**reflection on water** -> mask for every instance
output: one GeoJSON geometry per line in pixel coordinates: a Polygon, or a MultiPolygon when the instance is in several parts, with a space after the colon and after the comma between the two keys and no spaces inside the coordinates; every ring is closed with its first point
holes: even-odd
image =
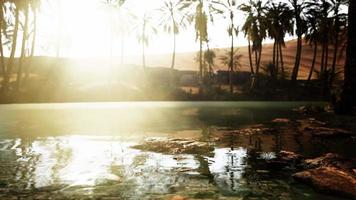
{"type": "Polygon", "coordinates": [[[301,138],[290,132],[276,132],[272,134],[230,135],[215,146],[213,153],[208,155],[169,155],[140,151],[130,147],[147,137],[187,137],[209,141],[215,136],[243,126],[270,121],[274,117],[285,117],[289,112],[289,106],[275,106],[276,113],[272,113],[259,104],[244,106],[232,104],[226,105],[204,106],[200,104],[155,106],[150,104],[103,106],[65,105],[51,107],[50,105],[5,106],[0,109],[1,119],[0,126],[0,199],[22,198],[27,199],[77,199],[81,198],[110,199],[170,199],[174,194],[199,199],[209,198],[214,199],[258,198],[275,199],[306,199],[325,198],[302,186],[292,185],[288,175],[274,172],[264,166],[261,161],[273,158],[278,150],[291,150],[303,153],[308,152],[321,153],[325,148],[316,145],[311,141],[305,142],[309,138],[301,138]]]}

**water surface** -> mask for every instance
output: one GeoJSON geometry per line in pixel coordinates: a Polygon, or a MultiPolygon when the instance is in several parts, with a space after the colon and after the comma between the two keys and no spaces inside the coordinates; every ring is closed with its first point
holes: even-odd
{"type": "Polygon", "coordinates": [[[301,136],[293,130],[293,125],[281,128],[270,122],[276,118],[290,118],[291,122],[310,117],[292,111],[293,108],[310,103],[302,102],[297,103],[285,102],[216,102],[212,103],[198,102],[143,102],[139,103],[94,103],[72,104],[40,104],[0,105],[0,199],[23,198],[28,199],[169,199],[178,195],[193,199],[337,199],[315,193],[311,188],[295,183],[290,178],[288,171],[274,171],[264,166],[264,161],[275,157],[275,153],[281,150],[290,150],[309,156],[313,156],[332,151],[347,155],[345,145],[355,145],[350,141],[328,141],[312,140],[308,137],[301,136]],[[151,137],[166,138],[185,138],[210,142],[217,135],[248,127],[266,126],[273,126],[279,130],[269,134],[237,135],[215,144],[215,151],[205,154],[169,155],[137,150],[131,147],[151,137]],[[251,151],[251,147],[258,149],[258,153],[251,151]]]}

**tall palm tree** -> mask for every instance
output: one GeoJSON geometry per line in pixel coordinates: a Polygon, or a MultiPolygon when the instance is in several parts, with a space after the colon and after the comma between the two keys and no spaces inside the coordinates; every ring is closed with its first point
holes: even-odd
{"type": "Polygon", "coordinates": [[[158,10],[160,14],[161,18],[159,25],[163,27],[164,31],[172,35],[173,45],[172,54],[171,69],[174,69],[176,56],[176,38],[177,34],[179,34],[181,28],[185,28],[187,24],[187,15],[184,15],[181,11],[180,6],[181,8],[181,1],[177,0],[168,0],[164,1],[163,6],[158,10]]]}
{"type": "Polygon", "coordinates": [[[311,46],[314,48],[313,55],[312,64],[309,72],[308,79],[307,78],[308,82],[309,83],[315,70],[315,67],[318,50],[318,45],[320,42],[322,34],[320,30],[320,16],[319,7],[315,6],[313,2],[307,2],[307,5],[308,9],[305,13],[307,25],[307,29],[305,37],[306,42],[311,46]]]}
{"type": "Polygon", "coordinates": [[[37,16],[38,18],[38,13],[40,9],[41,5],[41,0],[31,0],[30,3],[31,10],[33,14],[32,25],[32,37],[30,54],[30,58],[31,58],[25,70],[25,77],[24,82],[27,82],[30,72],[30,68],[33,62],[37,41],[37,30],[38,24],[37,26],[38,21],[37,16]]]}
{"type": "MultiPolygon", "coordinates": [[[[340,13],[340,6],[346,2],[346,0],[330,0],[333,6],[332,5],[333,14],[332,18],[333,22],[332,27],[332,37],[334,45],[334,49],[332,65],[331,73],[334,74],[335,74],[336,70],[336,63],[338,56],[340,41],[340,36],[342,28],[346,26],[347,15],[342,13],[340,13]]],[[[332,75],[330,82],[331,85],[333,81],[333,80],[332,75]]]]}
{"type": "Polygon", "coordinates": [[[8,62],[7,70],[3,85],[5,91],[7,91],[9,86],[10,81],[15,61],[15,55],[17,48],[17,42],[20,23],[20,11],[22,7],[24,2],[20,0],[14,0],[10,1],[10,9],[13,13],[14,17],[14,26],[12,34],[11,48],[10,52],[10,56],[8,62]]]}
{"type": "Polygon", "coordinates": [[[16,90],[19,90],[20,88],[21,81],[22,77],[23,65],[25,60],[27,44],[28,35],[29,21],[29,17],[30,7],[29,2],[27,2],[23,4],[22,10],[24,17],[24,24],[22,24],[22,35],[21,52],[17,74],[16,85],[16,90]]]}
{"type": "Polygon", "coordinates": [[[125,6],[128,4],[122,4],[117,10],[116,20],[117,24],[118,25],[114,27],[115,36],[116,34],[120,39],[120,44],[121,48],[120,53],[120,63],[121,67],[124,63],[125,47],[125,45],[126,39],[129,35],[132,28],[132,24],[134,24],[134,18],[135,18],[133,13],[129,6],[125,6]]]}
{"type": "Polygon", "coordinates": [[[284,66],[283,59],[282,46],[285,46],[285,41],[284,39],[286,34],[292,34],[294,29],[293,24],[293,16],[287,4],[280,2],[278,4],[271,2],[268,7],[267,17],[268,23],[268,33],[270,38],[274,39],[273,58],[273,64],[272,67],[276,68],[272,71],[275,73],[271,75],[275,78],[278,78],[279,66],[280,65],[282,76],[284,73],[284,66]]]}
{"type": "Polygon", "coordinates": [[[343,92],[342,90],[341,100],[337,107],[336,112],[340,114],[353,114],[353,108],[356,104],[356,60],[354,55],[356,51],[356,38],[354,37],[356,34],[356,2],[352,0],[349,1],[348,24],[348,37],[346,58],[344,74],[345,78],[344,79],[343,92]]]}
{"type": "Polygon", "coordinates": [[[248,48],[249,60],[251,75],[254,75],[254,69],[253,65],[252,56],[251,41],[253,40],[251,32],[252,32],[251,29],[254,18],[253,20],[253,14],[252,12],[248,12],[248,14],[246,18],[245,22],[242,28],[243,33],[244,31],[245,38],[247,38],[248,44],[248,48]]]}
{"type": "Polygon", "coordinates": [[[322,34],[323,32],[322,41],[322,46],[323,44],[322,53],[321,67],[320,71],[321,77],[323,79],[327,78],[324,76],[328,70],[329,50],[329,46],[332,34],[331,33],[332,24],[332,20],[329,16],[332,10],[332,5],[330,1],[326,0],[321,0],[319,4],[320,14],[321,12],[320,18],[321,22],[320,23],[320,27],[322,34]]]}
{"type": "MultiPolygon", "coordinates": [[[[254,52],[255,62],[255,70],[254,70],[256,77],[258,74],[260,69],[260,65],[262,52],[262,41],[266,38],[267,34],[266,29],[267,31],[266,9],[266,5],[260,0],[249,0],[247,3],[243,4],[239,7],[247,16],[241,30],[245,33],[246,37],[247,35],[248,40],[252,42],[252,46],[250,51],[249,59],[250,57],[251,72],[253,72],[251,62],[252,64],[251,52],[254,52]]],[[[255,83],[255,78],[252,83],[251,88],[253,88],[255,83]]]]}
{"type": "Polygon", "coordinates": [[[3,41],[2,37],[6,31],[6,23],[4,13],[5,0],[1,0],[0,3],[0,62],[3,79],[4,81],[6,74],[6,70],[4,54],[3,45],[3,41]]]}
{"type": "Polygon", "coordinates": [[[295,64],[292,73],[291,80],[293,81],[297,80],[300,65],[302,50],[302,39],[306,29],[306,23],[304,19],[303,18],[303,13],[305,8],[304,1],[296,0],[289,0],[289,2],[291,6],[294,18],[295,24],[295,28],[296,26],[295,32],[297,36],[297,48],[295,60],[295,64]]]}
{"type": "Polygon", "coordinates": [[[154,23],[153,22],[153,17],[151,13],[143,13],[145,14],[141,17],[139,17],[138,16],[136,25],[134,28],[137,33],[137,37],[138,41],[142,46],[142,66],[144,70],[146,67],[146,56],[145,54],[146,48],[149,44],[149,42],[152,37],[152,36],[157,34],[157,29],[154,23]]]}
{"type": "Polygon", "coordinates": [[[229,26],[227,30],[229,36],[231,41],[230,50],[230,67],[228,71],[229,71],[229,77],[230,93],[233,93],[233,89],[232,76],[234,69],[234,42],[235,36],[237,37],[239,33],[239,28],[235,25],[235,21],[236,11],[239,9],[235,0],[225,0],[221,2],[222,9],[221,9],[227,16],[225,17],[229,19],[229,26]]]}
{"type": "Polygon", "coordinates": [[[121,6],[125,3],[125,0],[103,0],[103,2],[105,6],[106,11],[108,11],[109,24],[110,28],[109,34],[110,42],[109,47],[110,65],[112,65],[113,53],[114,38],[117,21],[116,22],[117,18],[116,17],[117,15],[120,11],[121,6]]]}
{"type": "Polygon", "coordinates": [[[199,41],[199,80],[202,86],[204,62],[203,61],[203,46],[208,40],[208,25],[209,21],[212,22],[214,21],[213,15],[217,13],[221,13],[221,11],[217,8],[219,5],[218,1],[212,0],[181,0],[180,2],[181,4],[180,9],[189,16],[189,21],[194,24],[196,35],[196,40],[199,41]]]}

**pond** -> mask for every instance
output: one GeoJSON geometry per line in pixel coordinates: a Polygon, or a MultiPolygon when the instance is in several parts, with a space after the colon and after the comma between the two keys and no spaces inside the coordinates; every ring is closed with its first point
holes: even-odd
{"type": "Polygon", "coordinates": [[[337,199],[316,193],[314,190],[291,180],[288,171],[274,171],[265,166],[262,161],[274,158],[277,152],[284,150],[294,151],[309,156],[316,156],[330,151],[353,157],[353,151],[346,151],[355,146],[354,141],[319,141],[297,134],[294,122],[311,117],[291,110],[305,104],[321,105],[323,103],[293,102],[133,102],[117,103],[34,104],[0,105],[0,199],[165,199],[264,199],[337,199]],[[168,154],[139,150],[132,147],[149,138],[180,138],[210,142],[214,145],[214,150],[208,153],[182,154],[168,154]],[[214,137],[240,129],[262,126],[272,128],[276,131],[270,134],[236,135],[224,138],[221,142],[211,142],[214,137]],[[276,118],[287,118],[292,122],[287,127],[270,122],[276,118]],[[258,153],[251,152],[251,147],[258,148],[258,153]]]}

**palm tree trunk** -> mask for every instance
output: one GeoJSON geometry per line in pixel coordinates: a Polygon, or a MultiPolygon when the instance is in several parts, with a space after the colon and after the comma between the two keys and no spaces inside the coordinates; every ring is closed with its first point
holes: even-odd
{"type": "Polygon", "coordinates": [[[329,42],[327,39],[326,44],[326,48],[325,52],[326,50],[325,57],[325,69],[324,67],[325,72],[328,71],[328,67],[329,53],[329,42]]]}
{"type": "Polygon", "coordinates": [[[248,41],[248,46],[249,60],[250,65],[251,75],[255,74],[254,73],[253,63],[252,60],[251,45],[249,38],[248,41]]]}
{"type": "Polygon", "coordinates": [[[146,68],[145,53],[145,43],[142,43],[142,66],[145,71],[146,68]]]}
{"type": "Polygon", "coordinates": [[[24,82],[27,82],[29,78],[30,68],[32,65],[34,57],[36,43],[37,31],[37,12],[38,11],[34,10],[33,23],[34,28],[33,26],[33,28],[31,50],[30,56],[31,58],[30,64],[26,67],[25,72],[25,78],[24,82]]]}
{"type": "Polygon", "coordinates": [[[25,61],[26,48],[26,44],[28,32],[29,14],[29,7],[30,6],[26,5],[25,12],[25,22],[23,30],[21,52],[21,57],[20,55],[18,70],[17,75],[16,86],[16,90],[19,90],[21,85],[20,85],[21,83],[23,67],[24,59],[25,61]]]}
{"type": "Polygon", "coordinates": [[[298,35],[297,44],[297,51],[295,60],[295,64],[292,75],[292,81],[296,81],[298,77],[298,75],[300,64],[302,48],[302,36],[300,35],[298,35]]]}
{"type": "Polygon", "coordinates": [[[272,63],[273,61],[273,66],[276,66],[276,40],[274,41],[273,50],[273,60],[272,63]]]}
{"type": "Polygon", "coordinates": [[[333,58],[332,69],[332,73],[334,74],[336,70],[336,63],[338,55],[339,41],[339,35],[338,31],[336,35],[335,33],[335,37],[334,52],[333,58]]]}
{"type": "Polygon", "coordinates": [[[2,30],[4,20],[3,5],[3,1],[0,6],[0,62],[2,71],[3,81],[7,78],[5,78],[6,76],[6,71],[5,60],[4,56],[3,45],[2,46],[3,42],[2,38],[3,32],[3,28],[2,30]]]}
{"type": "Polygon", "coordinates": [[[309,83],[311,80],[313,72],[314,72],[316,60],[318,49],[318,44],[315,40],[314,45],[314,50],[313,57],[312,66],[311,66],[307,81],[309,83]]]}
{"type": "Polygon", "coordinates": [[[285,72],[284,65],[284,61],[282,51],[282,44],[279,44],[280,58],[281,63],[281,67],[282,77],[284,77],[285,72]]]}
{"type": "Polygon", "coordinates": [[[347,49],[345,67],[344,73],[345,77],[344,81],[343,90],[341,97],[341,100],[336,108],[336,112],[340,114],[353,114],[353,108],[356,104],[356,58],[354,55],[356,51],[356,37],[354,37],[356,34],[356,1],[349,1],[348,24],[349,24],[348,29],[348,36],[347,49]]]}
{"type": "Polygon", "coordinates": [[[256,48],[255,51],[255,60],[256,72],[256,76],[258,73],[258,48],[256,48]]]}
{"type": "Polygon", "coordinates": [[[7,91],[9,86],[11,77],[14,64],[15,55],[16,51],[18,34],[19,24],[19,16],[20,12],[18,8],[16,8],[15,11],[15,24],[12,41],[11,51],[8,63],[8,67],[7,74],[5,77],[4,82],[4,90],[7,91]]]}
{"type": "MultiPolygon", "coordinates": [[[[230,62],[229,79],[230,89],[230,93],[233,94],[233,84],[232,77],[234,61],[234,35],[233,30],[234,32],[234,27],[233,18],[231,17],[231,41],[230,58],[230,62]]],[[[231,15],[232,17],[232,14],[231,15]]]]}
{"type": "Polygon", "coordinates": [[[173,37],[173,49],[172,58],[171,69],[174,69],[176,56],[176,35],[174,32],[173,37]]]}
{"type": "Polygon", "coordinates": [[[259,47],[258,59],[256,73],[257,75],[259,72],[261,59],[262,53],[262,44],[260,44],[259,47]]]}
{"type": "Polygon", "coordinates": [[[200,80],[199,79],[200,83],[202,81],[203,73],[203,40],[201,37],[199,41],[200,48],[199,51],[199,78],[200,80]]]}
{"type": "Polygon", "coordinates": [[[323,76],[323,90],[322,92],[324,97],[326,97],[329,93],[330,90],[329,85],[329,78],[333,75],[328,72],[330,72],[328,68],[329,68],[328,64],[329,56],[329,42],[327,39],[326,45],[325,62],[325,67],[324,72],[326,72],[323,76]]]}
{"type": "Polygon", "coordinates": [[[279,63],[279,56],[280,58],[279,51],[279,42],[277,42],[276,47],[276,54],[277,52],[276,59],[276,65],[274,69],[274,78],[277,78],[278,80],[279,63]]]}
{"type": "Polygon", "coordinates": [[[324,73],[325,69],[325,61],[324,63],[325,59],[325,49],[326,49],[325,45],[325,41],[323,41],[322,48],[321,64],[320,71],[320,77],[319,77],[321,80],[324,73]]]}
{"type": "Polygon", "coordinates": [[[145,71],[146,65],[145,57],[145,53],[146,37],[145,33],[146,31],[146,22],[144,18],[142,30],[142,36],[141,34],[142,40],[142,66],[145,71]]]}
{"type": "MultiPolygon", "coordinates": [[[[172,58],[171,69],[174,69],[175,64],[176,50],[176,33],[175,29],[176,30],[175,28],[176,24],[175,26],[175,21],[173,17],[172,18],[172,23],[173,27],[172,31],[173,35],[173,47],[172,58]]],[[[171,13],[171,16],[173,16],[173,13],[171,13]]]]}

